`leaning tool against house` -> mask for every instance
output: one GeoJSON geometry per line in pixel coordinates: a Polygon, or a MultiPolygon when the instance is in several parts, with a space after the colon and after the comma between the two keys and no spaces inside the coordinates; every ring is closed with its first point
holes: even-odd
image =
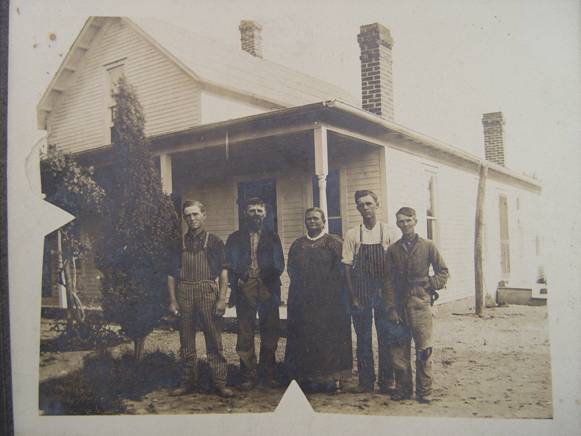
{"type": "Polygon", "coordinates": [[[397,380],[397,391],[391,395],[393,400],[402,400],[412,398],[411,340],[413,339],[416,353],[416,399],[422,403],[431,403],[432,389],[432,312],[431,307],[437,295],[436,291],[444,287],[449,276],[448,268],[434,243],[419,236],[415,231],[417,220],[415,210],[409,207],[403,207],[396,212],[397,224],[402,233],[402,238],[388,248],[386,262],[388,272],[385,277],[383,294],[390,321],[404,327],[407,333],[401,336],[398,341],[391,346],[392,358],[397,380]],[[435,275],[428,275],[431,266],[435,275]]]}

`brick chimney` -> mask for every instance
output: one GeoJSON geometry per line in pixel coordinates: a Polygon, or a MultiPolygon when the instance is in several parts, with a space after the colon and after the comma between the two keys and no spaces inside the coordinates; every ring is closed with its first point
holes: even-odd
{"type": "Polygon", "coordinates": [[[504,120],[502,112],[483,113],[482,120],[484,134],[485,156],[486,160],[500,165],[505,166],[504,133],[504,120]]]}
{"type": "Polygon", "coordinates": [[[262,52],[262,39],[261,34],[262,26],[253,21],[249,20],[241,20],[239,27],[241,35],[241,48],[245,51],[256,57],[261,58],[263,57],[262,52]]]}
{"type": "Polygon", "coordinates": [[[361,63],[362,95],[362,108],[367,111],[378,115],[387,120],[393,120],[394,116],[392,67],[392,51],[393,41],[389,29],[378,23],[361,25],[358,37],[361,53],[360,59],[361,63]]]}

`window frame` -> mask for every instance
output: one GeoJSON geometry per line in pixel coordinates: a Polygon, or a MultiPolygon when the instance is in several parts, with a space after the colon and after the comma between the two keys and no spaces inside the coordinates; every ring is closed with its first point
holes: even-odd
{"type": "Polygon", "coordinates": [[[426,194],[424,207],[426,222],[425,224],[426,238],[438,245],[440,232],[439,227],[440,222],[438,202],[438,174],[436,170],[432,168],[426,168],[424,171],[425,176],[424,181],[424,189],[426,194]],[[431,210],[431,214],[427,213],[431,210]]]}
{"type": "Polygon", "coordinates": [[[500,259],[500,270],[502,278],[507,279],[511,273],[510,244],[510,220],[509,199],[508,195],[504,193],[500,193],[498,196],[499,224],[499,237],[500,259]],[[505,206],[503,210],[503,200],[505,206]]]}
{"type": "Polygon", "coordinates": [[[116,105],[114,98],[116,91],[117,82],[121,76],[125,76],[125,64],[126,58],[123,58],[103,65],[105,76],[105,108],[106,112],[105,125],[107,132],[107,141],[110,145],[113,141],[114,113],[116,105]],[[117,76],[117,80],[113,79],[112,71],[120,71],[117,76]]]}

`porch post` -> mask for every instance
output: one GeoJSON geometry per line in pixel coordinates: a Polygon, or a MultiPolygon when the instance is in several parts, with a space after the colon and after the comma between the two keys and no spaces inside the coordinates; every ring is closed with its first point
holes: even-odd
{"type": "Polygon", "coordinates": [[[163,153],[159,155],[160,161],[160,173],[161,179],[162,189],[165,194],[170,194],[173,192],[172,179],[172,155],[167,153],[163,153]]]}
{"type": "Polygon", "coordinates": [[[327,183],[328,165],[327,129],[319,125],[314,130],[314,145],[315,167],[315,174],[318,180],[319,198],[319,206],[324,212],[328,219],[327,200],[326,187],[327,183]]]}
{"type": "MultiPolygon", "coordinates": [[[[61,280],[57,280],[58,300],[59,300],[58,307],[66,309],[68,307],[66,287],[62,284],[61,280]]],[[[58,271],[59,277],[63,272],[63,262],[62,239],[62,233],[60,229],[57,232],[57,242],[58,264],[58,271]]]]}

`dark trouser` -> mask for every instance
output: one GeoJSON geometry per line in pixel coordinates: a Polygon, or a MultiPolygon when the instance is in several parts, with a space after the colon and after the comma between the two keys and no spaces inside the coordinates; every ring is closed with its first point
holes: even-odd
{"type": "Polygon", "coordinates": [[[413,338],[416,351],[416,396],[421,397],[429,397],[432,392],[432,314],[429,294],[424,291],[422,297],[411,296],[403,309],[405,324],[409,329],[411,335],[391,347],[393,361],[398,383],[398,387],[405,396],[411,395],[412,391],[411,344],[411,339],[413,338]]]}
{"type": "Polygon", "coordinates": [[[258,311],[260,336],[260,357],[258,368],[264,377],[272,378],[275,366],[275,357],[279,336],[279,309],[277,300],[265,286],[259,278],[250,278],[239,287],[239,293],[236,307],[238,322],[238,335],[236,349],[240,358],[242,371],[247,378],[256,378],[257,372],[257,361],[255,351],[254,334],[256,315],[258,311]]]}
{"type": "Polygon", "coordinates": [[[215,317],[215,305],[218,295],[218,288],[215,282],[208,281],[189,283],[180,282],[177,295],[177,299],[181,314],[180,321],[180,334],[181,356],[183,368],[182,379],[183,383],[197,383],[197,359],[195,338],[196,334],[196,318],[204,334],[206,346],[207,358],[214,384],[218,386],[225,386],[227,373],[227,363],[223,353],[222,338],[222,317],[215,317]]]}
{"type": "Polygon", "coordinates": [[[357,362],[359,378],[359,385],[369,388],[372,388],[375,382],[375,372],[372,345],[372,319],[375,318],[375,324],[378,340],[378,358],[379,362],[378,375],[378,381],[380,386],[386,386],[393,381],[393,369],[391,360],[390,345],[390,324],[387,317],[387,311],[383,302],[379,296],[371,299],[369,303],[364,305],[363,309],[358,311],[353,311],[352,315],[354,327],[357,337],[357,362]]]}

